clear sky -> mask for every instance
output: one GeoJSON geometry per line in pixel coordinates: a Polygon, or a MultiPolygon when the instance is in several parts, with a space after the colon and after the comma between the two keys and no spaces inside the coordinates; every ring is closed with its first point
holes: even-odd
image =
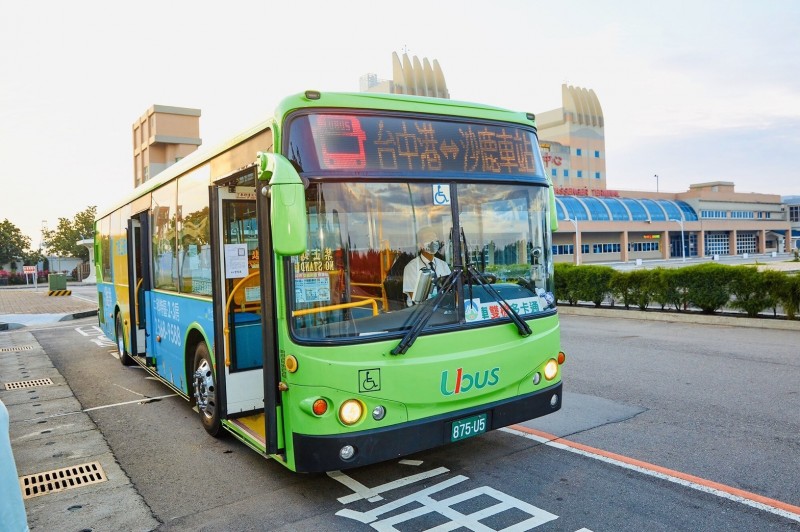
{"type": "Polygon", "coordinates": [[[737,191],[800,195],[800,3],[795,0],[638,0],[482,1],[463,0],[347,1],[262,1],[144,0],[130,2],[45,0],[40,2],[5,2],[0,11],[0,220],[8,218],[38,245],[43,220],[53,229],[59,217],[70,218],[90,205],[106,206],[133,189],[131,124],[153,104],[201,108],[200,131],[204,146],[211,146],[269,116],[282,96],[303,90],[358,91],[359,77],[369,71],[390,79],[392,51],[440,61],[452,99],[474,101],[537,113],[561,107],[561,83],[594,90],[604,111],[608,188],[655,191],[657,173],[660,191],[682,192],[692,183],[721,180],[735,182],[737,191]]]}

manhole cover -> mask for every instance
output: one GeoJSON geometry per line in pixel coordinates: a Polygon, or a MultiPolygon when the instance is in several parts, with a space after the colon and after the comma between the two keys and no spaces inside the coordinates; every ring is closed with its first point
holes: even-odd
{"type": "Polygon", "coordinates": [[[5,390],[14,390],[27,388],[31,388],[41,386],[52,385],[54,384],[50,378],[45,378],[41,379],[36,379],[24,381],[11,382],[5,383],[5,390]]]}
{"type": "Polygon", "coordinates": [[[85,464],[19,477],[20,485],[24,499],[29,499],[38,496],[103,482],[108,480],[99,462],[93,462],[85,464]]]}

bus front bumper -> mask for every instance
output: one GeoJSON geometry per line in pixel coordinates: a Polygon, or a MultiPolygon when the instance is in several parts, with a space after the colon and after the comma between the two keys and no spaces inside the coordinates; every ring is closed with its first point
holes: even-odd
{"type": "Polygon", "coordinates": [[[486,413],[487,432],[555,412],[560,409],[562,398],[562,382],[530,395],[523,396],[390,427],[339,435],[322,436],[293,434],[295,470],[299,472],[321,472],[348,469],[397,458],[450,443],[453,422],[486,413]],[[339,452],[346,446],[352,446],[356,453],[348,460],[342,459],[339,452]]]}

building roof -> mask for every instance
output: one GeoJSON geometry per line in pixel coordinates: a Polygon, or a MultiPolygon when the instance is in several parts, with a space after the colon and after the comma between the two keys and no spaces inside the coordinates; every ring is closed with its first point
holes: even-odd
{"type": "Polygon", "coordinates": [[[565,196],[558,195],[556,199],[556,207],[558,219],[563,220],[571,219],[581,221],[662,221],[675,220],[694,221],[698,220],[697,214],[688,203],[678,200],[654,199],[639,199],[620,197],[565,196]]]}

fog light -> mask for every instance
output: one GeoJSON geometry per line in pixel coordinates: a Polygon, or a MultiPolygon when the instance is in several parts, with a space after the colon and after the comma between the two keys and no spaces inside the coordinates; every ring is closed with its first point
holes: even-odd
{"type": "Polygon", "coordinates": [[[380,405],[379,405],[374,408],[372,412],[372,416],[374,420],[379,421],[383,419],[385,417],[386,411],[384,407],[380,405]]]}
{"type": "Polygon", "coordinates": [[[342,423],[346,425],[352,425],[361,419],[363,411],[362,405],[358,400],[351,399],[344,402],[339,409],[339,417],[342,423]]]}
{"type": "Polygon", "coordinates": [[[292,355],[288,355],[285,360],[284,364],[288,372],[293,373],[297,371],[298,367],[298,363],[296,358],[292,355]]]}
{"type": "Polygon", "coordinates": [[[550,403],[552,407],[553,407],[557,406],[559,399],[558,395],[556,394],[554,394],[551,398],[550,403]]]}
{"type": "Polygon", "coordinates": [[[533,377],[533,381],[532,381],[534,385],[538,385],[540,383],[541,379],[541,374],[538,372],[536,372],[533,377]]]}
{"type": "Polygon", "coordinates": [[[344,445],[340,450],[340,458],[343,460],[351,460],[355,454],[355,450],[353,446],[349,445],[344,445]]]}
{"type": "Polygon", "coordinates": [[[558,362],[554,359],[550,359],[546,364],[544,370],[544,376],[547,380],[551,380],[555,378],[557,374],[558,370],[558,362]]]}

